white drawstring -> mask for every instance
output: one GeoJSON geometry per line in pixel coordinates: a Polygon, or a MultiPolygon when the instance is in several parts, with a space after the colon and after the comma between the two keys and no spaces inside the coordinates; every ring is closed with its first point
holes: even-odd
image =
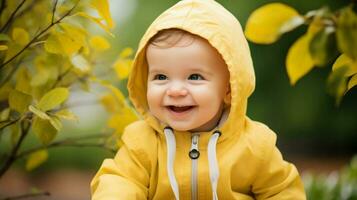
{"type": "Polygon", "coordinates": [[[167,150],[167,171],[169,178],[170,184],[175,196],[176,200],[179,200],[179,190],[177,182],[175,177],[174,170],[174,164],[176,148],[176,143],[172,128],[168,127],[167,126],[164,130],[165,136],[166,136],[167,150]]]}
{"type": "MultiPolygon", "coordinates": [[[[177,182],[175,177],[174,170],[174,164],[176,148],[176,142],[175,137],[173,131],[171,127],[164,127],[164,133],[166,138],[167,148],[167,171],[169,178],[170,184],[175,196],[176,200],[179,200],[179,190],[177,182]]],[[[209,172],[213,196],[213,200],[218,200],[217,189],[218,180],[219,176],[219,169],[216,154],[216,146],[218,139],[221,134],[220,130],[215,130],[209,140],[208,145],[208,150],[209,172]]],[[[217,129],[220,127],[227,118],[230,109],[224,111],[219,122],[217,129]]]]}
{"type": "Polygon", "coordinates": [[[213,200],[218,200],[217,190],[217,186],[219,175],[219,169],[216,154],[216,145],[219,137],[221,133],[219,131],[215,131],[211,137],[210,138],[208,145],[208,155],[209,169],[209,173],[211,184],[213,200]]]}

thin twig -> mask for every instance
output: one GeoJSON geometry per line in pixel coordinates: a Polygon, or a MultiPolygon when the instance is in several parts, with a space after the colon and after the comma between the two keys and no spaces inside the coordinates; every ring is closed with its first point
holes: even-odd
{"type": "Polygon", "coordinates": [[[44,196],[50,196],[50,193],[48,192],[41,192],[37,193],[33,193],[20,195],[19,196],[7,197],[0,199],[1,200],[14,200],[27,198],[31,197],[44,196]]]}
{"type": "Polygon", "coordinates": [[[63,78],[65,76],[74,68],[73,65],[70,67],[63,73],[58,76],[56,81],[54,83],[52,87],[51,86],[52,89],[56,87],[60,82],[63,78]]]}
{"type": "Polygon", "coordinates": [[[8,126],[9,126],[15,123],[21,119],[22,118],[17,118],[19,119],[13,120],[12,121],[8,120],[9,121],[11,121],[9,123],[2,127],[0,129],[1,130],[7,127],[8,126]]]}
{"type": "Polygon", "coordinates": [[[7,21],[4,25],[0,30],[1,33],[3,33],[3,32],[11,22],[20,8],[22,7],[26,0],[23,0],[17,7],[11,15],[7,21]]]}
{"type": "Polygon", "coordinates": [[[80,0],[78,0],[76,4],[66,13],[60,18],[54,22],[49,24],[49,25],[34,37],[33,38],[30,42],[26,45],[17,53],[9,59],[2,64],[0,65],[0,69],[4,67],[4,66],[8,64],[17,57],[23,52],[33,43],[45,33],[52,27],[57,24],[61,22],[65,17],[69,16],[74,9],[75,9],[78,4],[80,0]]]}
{"type": "Polygon", "coordinates": [[[54,23],[55,14],[58,1],[59,0],[55,0],[54,6],[53,9],[51,23],[54,23]]]}
{"type": "Polygon", "coordinates": [[[47,149],[57,147],[97,147],[104,148],[109,151],[111,152],[115,152],[115,150],[108,147],[104,144],[98,143],[83,143],[83,140],[85,140],[97,138],[105,138],[110,136],[107,134],[93,134],[95,135],[84,136],[78,137],[68,138],[54,142],[46,146],[38,146],[25,151],[20,153],[16,156],[16,159],[18,159],[34,152],[43,149],[47,149]],[[82,143],[78,143],[81,142],[82,140],[82,143]]]}

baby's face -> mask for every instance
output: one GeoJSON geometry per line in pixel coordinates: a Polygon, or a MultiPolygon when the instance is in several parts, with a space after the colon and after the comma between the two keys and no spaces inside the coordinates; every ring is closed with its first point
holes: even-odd
{"type": "Polygon", "coordinates": [[[229,95],[229,73],[226,65],[224,61],[217,51],[205,40],[195,36],[193,43],[185,46],[179,44],[186,41],[180,41],[175,46],[167,48],[162,48],[152,45],[148,46],[146,55],[149,67],[147,90],[147,99],[149,108],[152,114],[160,120],[166,123],[174,129],[181,131],[209,131],[215,127],[220,117],[223,106],[223,100],[226,95],[229,95]]]}

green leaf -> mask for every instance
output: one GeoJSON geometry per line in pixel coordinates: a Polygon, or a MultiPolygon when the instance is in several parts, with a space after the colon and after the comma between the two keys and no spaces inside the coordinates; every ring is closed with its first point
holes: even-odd
{"type": "Polygon", "coordinates": [[[337,26],[337,39],[339,50],[354,60],[357,60],[357,16],[353,11],[351,7],[347,7],[341,11],[341,13],[338,19],[337,26]]]}
{"type": "Polygon", "coordinates": [[[301,78],[305,75],[312,69],[314,65],[313,61],[309,52],[309,48],[310,36],[309,34],[306,34],[301,37],[292,45],[288,51],[288,54],[286,60],[286,65],[288,76],[289,76],[291,85],[293,85],[301,78]]]}
{"type": "Polygon", "coordinates": [[[31,105],[29,106],[29,110],[42,119],[47,120],[51,119],[50,118],[46,113],[41,110],[40,110],[37,108],[31,105]]]}
{"type": "Polygon", "coordinates": [[[335,97],[337,106],[340,104],[341,100],[347,89],[347,79],[349,79],[345,76],[348,71],[348,66],[342,66],[336,70],[331,72],[327,80],[327,92],[331,95],[335,97]]]}
{"type": "Polygon", "coordinates": [[[324,27],[326,28],[322,29],[313,36],[310,43],[309,48],[310,53],[315,65],[320,66],[325,66],[331,62],[337,55],[338,51],[337,52],[337,47],[335,35],[334,28],[330,27],[324,27]]]}
{"type": "Polygon", "coordinates": [[[11,143],[14,147],[18,141],[20,134],[20,130],[19,123],[14,123],[16,124],[11,125],[11,143]]]}
{"type": "Polygon", "coordinates": [[[44,149],[33,152],[29,155],[26,162],[26,170],[29,171],[30,171],[36,168],[46,161],[48,158],[48,151],[44,149]]]}
{"type": "Polygon", "coordinates": [[[31,96],[19,91],[15,89],[10,92],[8,101],[9,101],[10,108],[17,111],[17,112],[22,113],[26,111],[27,111],[28,107],[31,103],[32,102],[32,98],[31,96]]]}
{"type": "Polygon", "coordinates": [[[44,145],[48,145],[49,143],[53,141],[53,140],[57,134],[57,130],[53,127],[49,121],[50,120],[45,120],[38,117],[35,117],[34,119],[32,128],[34,132],[39,139],[44,145]]]}
{"type": "Polygon", "coordinates": [[[0,41],[9,41],[10,39],[10,38],[7,34],[1,33],[0,34],[0,41]]]}
{"type": "Polygon", "coordinates": [[[64,88],[58,87],[60,88],[56,88],[48,92],[42,97],[37,106],[40,110],[45,111],[52,109],[57,106],[64,102],[68,97],[69,96],[69,92],[68,88],[64,88]]]}
{"type": "Polygon", "coordinates": [[[282,34],[292,30],[297,27],[304,23],[304,18],[293,8],[284,4],[280,3],[271,3],[261,7],[257,9],[249,16],[245,29],[245,34],[248,39],[254,42],[262,44],[270,44],[276,41],[282,34]]]}

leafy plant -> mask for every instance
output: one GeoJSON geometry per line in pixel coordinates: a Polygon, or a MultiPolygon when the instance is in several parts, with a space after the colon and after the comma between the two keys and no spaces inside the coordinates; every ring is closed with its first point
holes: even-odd
{"type": "Polygon", "coordinates": [[[305,185],[305,189],[309,200],[356,200],[357,198],[357,156],[351,159],[351,163],[338,173],[339,172],[333,172],[328,175],[319,175],[305,174],[303,177],[305,185]]]}
{"type": "Polygon", "coordinates": [[[254,11],[250,16],[245,27],[245,35],[250,41],[261,44],[270,44],[275,42],[284,34],[293,30],[302,25],[308,25],[307,32],[295,41],[288,51],[286,59],[286,69],[292,85],[296,84],[296,82],[308,73],[315,67],[324,67],[332,65],[331,72],[327,80],[327,92],[335,97],[337,106],[341,101],[342,97],[353,87],[357,85],[357,23],[356,4],[353,0],[353,3],[334,12],[326,7],[316,10],[309,11],[304,15],[300,14],[293,8],[287,5],[280,3],[271,3],[263,6],[254,11]]]}
{"type": "Polygon", "coordinates": [[[67,0],[63,1],[37,0],[25,0],[17,1],[1,0],[0,5],[0,143],[6,138],[10,138],[11,144],[8,150],[0,153],[0,179],[17,159],[26,158],[26,169],[31,170],[37,167],[47,160],[49,148],[61,146],[94,146],[109,149],[112,153],[120,144],[120,136],[126,124],[136,120],[136,115],[127,102],[126,98],[119,89],[114,86],[115,82],[101,79],[100,76],[116,74],[116,80],[120,81],[127,78],[132,60],[132,51],[129,47],[122,51],[114,63],[108,63],[99,59],[110,49],[110,44],[106,37],[89,32],[87,28],[89,23],[95,23],[105,31],[109,37],[113,37],[111,30],[114,24],[109,11],[109,5],[107,0],[67,0]],[[74,136],[63,140],[56,140],[57,135],[63,128],[62,120],[78,121],[80,119],[71,111],[72,105],[68,104],[71,94],[77,90],[91,92],[92,84],[98,84],[107,89],[107,93],[98,97],[98,103],[104,105],[110,115],[105,132],[98,134],[81,137],[74,136]],[[38,139],[38,145],[27,149],[23,147],[24,142],[29,134],[34,134],[38,139]],[[95,68],[99,66],[110,66],[104,74],[99,75],[95,68]],[[89,139],[96,139],[91,143],[89,139]],[[93,11],[97,11],[95,17],[93,11]]]}

